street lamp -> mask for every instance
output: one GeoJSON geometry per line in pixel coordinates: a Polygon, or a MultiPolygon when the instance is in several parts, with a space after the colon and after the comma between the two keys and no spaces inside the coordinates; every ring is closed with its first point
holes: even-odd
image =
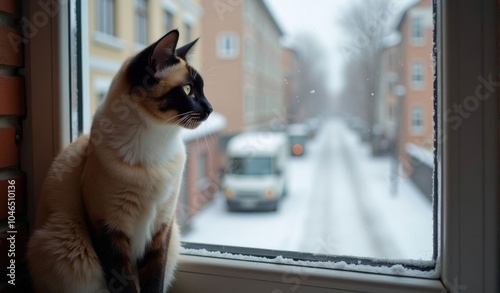
{"type": "Polygon", "coordinates": [[[393,157],[391,169],[391,193],[393,196],[397,195],[398,187],[398,177],[399,159],[399,155],[401,136],[401,126],[403,123],[403,119],[404,99],[406,95],[406,89],[403,85],[399,84],[393,88],[393,94],[397,97],[396,101],[397,107],[395,123],[395,136],[393,151],[393,157]]]}

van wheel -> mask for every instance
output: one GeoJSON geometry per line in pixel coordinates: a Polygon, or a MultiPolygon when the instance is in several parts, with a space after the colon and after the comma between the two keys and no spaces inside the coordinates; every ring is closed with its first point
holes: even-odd
{"type": "Polygon", "coordinates": [[[278,201],[276,200],[271,207],[271,209],[269,210],[273,211],[277,211],[278,205],[278,201]]]}

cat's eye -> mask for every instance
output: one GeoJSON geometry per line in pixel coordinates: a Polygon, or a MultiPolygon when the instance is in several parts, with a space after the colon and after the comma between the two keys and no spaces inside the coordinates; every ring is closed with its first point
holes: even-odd
{"type": "Polygon", "coordinates": [[[188,94],[188,96],[192,95],[192,88],[191,84],[184,84],[183,87],[183,89],[187,96],[188,94]]]}

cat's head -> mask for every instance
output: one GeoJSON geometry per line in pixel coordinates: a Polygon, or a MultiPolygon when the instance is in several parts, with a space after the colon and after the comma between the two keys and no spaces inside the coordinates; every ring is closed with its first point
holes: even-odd
{"type": "Polygon", "coordinates": [[[172,30],[164,36],[131,59],[126,70],[126,76],[130,89],[130,94],[136,97],[139,105],[150,118],[160,123],[177,124],[185,128],[194,129],[207,119],[213,110],[203,91],[204,84],[201,76],[195,69],[188,64],[188,58],[197,40],[177,49],[179,34],[178,30],[172,30]]]}

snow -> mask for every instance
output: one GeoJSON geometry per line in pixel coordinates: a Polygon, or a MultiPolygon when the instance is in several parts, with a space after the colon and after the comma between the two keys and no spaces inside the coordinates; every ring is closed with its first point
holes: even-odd
{"type": "MultiPolygon", "coordinates": [[[[335,262],[333,261],[326,262],[318,261],[309,261],[295,260],[278,255],[274,258],[269,258],[238,254],[233,254],[216,251],[209,251],[205,249],[190,249],[182,247],[181,246],[180,253],[185,254],[209,257],[232,259],[236,259],[246,261],[291,265],[297,265],[311,267],[315,267],[327,269],[336,269],[361,272],[395,275],[426,278],[435,278],[439,275],[437,271],[424,271],[406,268],[402,264],[397,264],[385,266],[377,266],[358,264],[349,264],[344,261],[335,262]]],[[[433,260],[425,262],[416,262],[413,264],[417,265],[426,266],[434,264],[433,260]]]]}
{"type": "MultiPolygon", "coordinates": [[[[397,263],[402,260],[426,264],[432,263],[433,246],[433,220],[432,203],[413,184],[409,179],[398,175],[398,193],[391,196],[391,160],[387,157],[371,157],[369,147],[360,141],[359,137],[338,120],[327,121],[314,140],[310,140],[306,146],[304,157],[291,158],[288,170],[288,195],[281,201],[277,212],[228,212],[222,194],[218,195],[208,206],[193,218],[191,231],[183,236],[182,241],[222,245],[327,254],[379,259],[397,263]]],[[[410,272],[402,266],[394,266],[379,268],[342,263],[315,263],[309,265],[363,271],[378,270],[388,270],[393,274],[416,274],[431,275],[436,272],[410,272]]],[[[216,256],[235,258],[236,255],[210,254],[216,256]]],[[[273,262],[290,261],[277,257],[273,262]]],[[[202,253],[191,250],[184,250],[185,253],[202,253]]]]}
{"type": "Polygon", "coordinates": [[[432,151],[423,148],[411,143],[409,143],[405,145],[405,149],[408,154],[413,157],[417,159],[421,162],[427,165],[428,167],[433,168],[434,166],[434,159],[432,151]]]}

